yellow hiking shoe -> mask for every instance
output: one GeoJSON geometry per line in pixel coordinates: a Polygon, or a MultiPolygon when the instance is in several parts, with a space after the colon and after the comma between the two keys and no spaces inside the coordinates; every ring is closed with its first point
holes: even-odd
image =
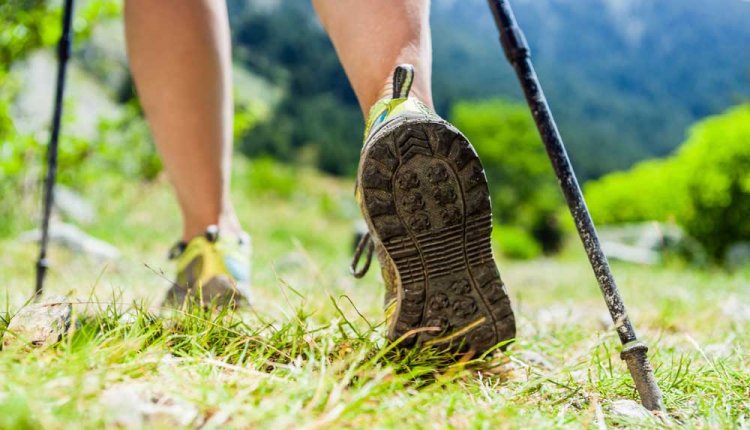
{"type": "Polygon", "coordinates": [[[235,306],[249,303],[250,266],[251,248],[250,237],[244,233],[241,238],[232,239],[219,235],[218,226],[209,226],[203,236],[198,236],[187,243],[179,242],[170,251],[169,257],[177,263],[177,279],[167,293],[163,305],[180,308],[189,298],[202,306],[214,305],[221,306],[235,306]]]}
{"type": "Polygon", "coordinates": [[[414,71],[412,65],[402,65],[395,70],[392,98],[379,101],[371,110],[366,124],[365,141],[358,170],[356,195],[369,230],[357,248],[352,266],[355,277],[363,276],[373,252],[378,255],[386,287],[385,308],[389,340],[403,338],[403,345],[422,344],[480,353],[515,337],[515,322],[508,295],[496,265],[491,246],[492,219],[489,190],[482,165],[475,150],[459,131],[418,100],[409,96],[414,71]],[[368,257],[364,269],[358,270],[355,266],[366,248],[368,257]]]}

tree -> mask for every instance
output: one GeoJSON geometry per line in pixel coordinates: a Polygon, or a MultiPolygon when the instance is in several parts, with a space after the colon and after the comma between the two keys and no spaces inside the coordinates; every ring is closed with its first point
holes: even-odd
{"type": "Polygon", "coordinates": [[[495,218],[502,224],[517,225],[533,236],[547,253],[559,249],[561,236],[557,223],[556,214],[562,202],[551,168],[532,118],[526,106],[497,99],[477,102],[460,102],[453,109],[450,116],[453,123],[469,138],[481,157],[489,182],[495,218]]]}
{"type": "Polygon", "coordinates": [[[610,174],[595,182],[586,185],[586,194],[596,220],[607,223],[649,221],[647,220],[675,221],[703,245],[708,254],[716,261],[721,262],[732,243],[750,241],[750,164],[750,104],[731,109],[724,114],[708,118],[691,127],[688,139],[675,154],[665,159],[642,162],[629,171],[610,174]]]}

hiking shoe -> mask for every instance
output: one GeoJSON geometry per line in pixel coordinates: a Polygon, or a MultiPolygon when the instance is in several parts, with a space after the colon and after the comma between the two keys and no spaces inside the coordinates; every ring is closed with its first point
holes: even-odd
{"type": "Polygon", "coordinates": [[[187,243],[179,242],[170,250],[169,258],[177,263],[177,280],[168,291],[163,304],[176,308],[184,305],[188,298],[205,307],[211,304],[234,307],[241,304],[247,304],[250,296],[249,288],[250,274],[250,237],[245,233],[238,239],[232,240],[219,235],[218,226],[209,226],[204,235],[196,237],[187,243]]]}
{"type": "Polygon", "coordinates": [[[363,276],[373,252],[377,253],[386,287],[385,306],[388,338],[393,341],[402,338],[402,345],[432,345],[457,351],[483,352],[515,337],[515,322],[508,295],[496,265],[491,246],[492,219],[489,190],[482,165],[475,150],[458,130],[417,99],[408,97],[414,73],[412,65],[400,65],[394,73],[392,98],[379,101],[371,110],[366,124],[365,139],[358,170],[356,196],[370,231],[357,246],[351,271],[358,277],[363,276]],[[365,268],[357,271],[356,264],[366,248],[368,257],[365,268]]]}

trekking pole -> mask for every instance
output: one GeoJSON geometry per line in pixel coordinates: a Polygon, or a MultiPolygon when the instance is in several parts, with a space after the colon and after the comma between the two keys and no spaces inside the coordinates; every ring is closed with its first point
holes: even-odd
{"type": "Polygon", "coordinates": [[[514,68],[521,85],[570,211],[596,277],[623,347],[620,356],[625,361],[634,381],[643,405],[649,410],[665,412],[662,395],[647,357],[648,346],[638,340],[634,329],[630,321],[607,260],[602,250],[593,221],[590,215],[567,153],[530,58],[530,51],[523,33],[517,24],[509,2],[505,0],[488,0],[500,35],[500,40],[508,60],[514,68]]]}
{"type": "Polygon", "coordinates": [[[62,33],[58,45],[58,66],[55,97],[53,109],[52,127],[47,152],[47,170],[43,187],[43,208],[39,256],[36,265],[36,274],[35,297],[39,299],[43,291],[44,280],[48,266],[47,255],[47,247],[49,239],[49,227],[51,212],[54,200],[54,188],[57,170],[58,150],[58,143],[60,131],[67,63],[70,56],[72,35],[71,30],[72,17],[74,4],[73,0],[64,0],[62,23],[62,33]]]}

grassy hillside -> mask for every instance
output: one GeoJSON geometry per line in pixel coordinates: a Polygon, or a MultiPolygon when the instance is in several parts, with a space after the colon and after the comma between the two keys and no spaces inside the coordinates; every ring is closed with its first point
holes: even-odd
{"type": "MultiPolygon", "coordinates": [[[[383,340],[380,281],[376,269],[357,284],[347,273],[352,225],[357,218],[351,183],[303,170],[294,170],[265,161],[239,162],[234,171],[234,192],[240,214],[254,240],[255,308],[235,315],[161,312],[155,307],[172,271],[164,255],[180,229],[173,198],[163,179],[147,185],[105,180],[88,196],[100,214],[87,231],[116,245],[124,255],[116,261],[102,262],[53,246],[48,295],[67,294],[75,304],[78,324],[69,338],[53,348],[29,352],[10,350],[0,351],[0,428],[197,428],[569,428],[617,426],[663,427],[656,420],[630,417],[623,412],[622,400],[637,399],[623,363],[618,359],[618,346],[592,276],[576,242],[560,259],[500,263],[518,315],[519,337],[507,354],[461,364],[436,351],[397,352],[383,340]]],[[[616,274],[639,332],[648,344],[673,422],[688,428],[740,428],[748,423],[749,343],[745,334],[750,328],[750,273],[729,274],[670,267],[615,266],[616,274]]],[[[0,301],[0,332],[31,292],[35,246],[12,238],[0,242],[5,255],[0,261],[4,289],[0,301]]]]}

